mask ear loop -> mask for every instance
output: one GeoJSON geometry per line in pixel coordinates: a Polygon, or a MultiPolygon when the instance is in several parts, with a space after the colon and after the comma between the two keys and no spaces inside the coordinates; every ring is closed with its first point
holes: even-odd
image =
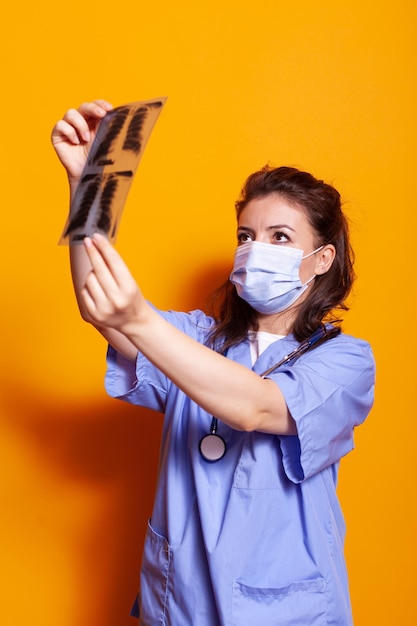
{"type": "MultiPolygon", "coordinates": [[[[324,244],[323,244],[308,254],[304,256],[303,256],[301,260],[303,260],[315,254],[321,250],[323,247],[324,249],[324,244]]],[[[303,286],[307,286],[316,278],[317,274],[314,273],[312,277],[305,282],[303,286]]]]}
{"type": "Polygon", "coordinates": [[[301,260],[303,260],[309,257],[318,252],[322,249],[324,248],[324,244],[323,244],[311,252],[306,255],[302,256],[301,260]]]}

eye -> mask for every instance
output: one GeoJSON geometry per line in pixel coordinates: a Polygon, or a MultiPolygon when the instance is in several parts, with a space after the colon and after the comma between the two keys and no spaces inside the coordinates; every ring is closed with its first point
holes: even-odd
{"type": "Polygon", "coordinates": [[[253,240],[253,235],[248,232],[242,231],[238,233],[237,237],[238,245],[240,245],[253,240]]]}
{"type": "Polygon", "coordinates": [[[274,232],[272,239],[274,243],[288,243],[289,241],[289,237],[284,232],[280,231],[275,231],[277,232],[274,232]]]}

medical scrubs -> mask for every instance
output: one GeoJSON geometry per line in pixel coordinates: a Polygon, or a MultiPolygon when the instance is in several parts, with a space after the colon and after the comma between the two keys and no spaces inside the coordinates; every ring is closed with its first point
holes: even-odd
{"type": "MultiPolygon", "coordinates": [[[[109,347],[106,389],[111,396],[165,413],[155,502],[145,541],[139,593],[140,623],[144,626],[349,626],[352,621],[343,549],[345,526],[336,494],[339,460],[353,448],[353,429],[365,419],[373,402],[374,362],[369,345],[364,341],[342,334],[306,353],[293,364],[282,366],[269,376],[281,389],[298,430],[298,436],[280,436],[256,432],[239,432],[219,422],[218,432],[227,442],[227,453],[219,462],[209,463],[199,454],[199,441],[210,429],[212,417],[191,400],[140,353],[134,365],[109,347]]],[[[188,313],[160,312],[162,316],[185,333],[202,343],[206,342],[214,321],[200,311],[188,313]]],[[[271,344],[254,363],[253,370],[259,375],[298,346],[291,334],[271,344]]],[[[229,349],[226,357],[252,368],[249,339],[229,349]]]]}

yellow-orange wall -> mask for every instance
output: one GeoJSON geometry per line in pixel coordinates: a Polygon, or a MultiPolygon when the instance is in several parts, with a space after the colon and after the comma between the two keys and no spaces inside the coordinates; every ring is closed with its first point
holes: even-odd
{"type": "Polygon", "coordinates": [[[358,278],[350,312],[345,317],[345,330],[371,341],[379,367],[376,403],[368,422],[356,432],[356,449],[341,465],[340,494],[348,527],[346,550],[356,626],[407,626],[415,621],[416,499],[414,458],[417,429],[415,348],[416,238],[415,157],[416,135],[416,2],[259,1],[237,0],[135,2],[21,1],[1,8],[1,256],[0,593],[0,623],[7,626],[130,626],[129,607],[136,590],[143,536],[152,501],[161,423],[160,416],[107,399],[102,386],[105,347],[99,336],[79,320],[70,285],[66,248],[56,246],[67,215],[67,182],[48,142],[51,127],[67,108],[101,96],[117,104],[164,95],[168,97],[129,194],[117,244],[150,299],[158,306],[185,309],[202,305],[231,262],[234,244],[233,202],[246,175],[267,162],[300,166],[335,184],[343,194],[356,248],[358,278]]]}

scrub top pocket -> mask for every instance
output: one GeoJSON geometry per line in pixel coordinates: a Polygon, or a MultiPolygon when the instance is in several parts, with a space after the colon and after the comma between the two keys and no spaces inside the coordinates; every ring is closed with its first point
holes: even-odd
{"type": "Polygon", "coordinates": [[[140,585],[140,623],[144,626],[151,626],[162,625],[166,623],[166,614],[168,590],[168,579],[171,560],[171,550],[166,538],[155,531],[149,521],[145,540],[140,585]]]}
{"type": "Polygon", "coordinates": [[[257,623],[263,626],[311,626],[327,626],[326,611],[325,580],[319,577],[318,579],[296,582],[281,588],[261,588],[249,586],[239,581],[235,582],[233,591],[232,626],[252,626],[257,623]]]}

